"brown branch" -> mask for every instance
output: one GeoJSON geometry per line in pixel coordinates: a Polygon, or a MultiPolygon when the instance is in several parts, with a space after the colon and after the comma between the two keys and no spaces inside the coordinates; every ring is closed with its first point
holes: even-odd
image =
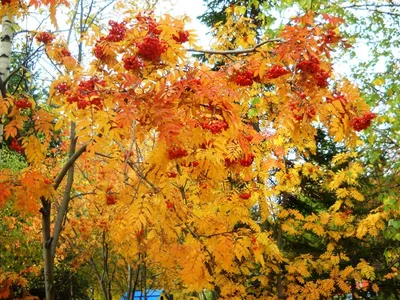
{"type": "MultiPolygon", "coordinates": [[[[66,185],[64,191],[63,198],[58,211],[57,217],[55,223],[53,234],[54,243],[52,243],[51,248],[51,253],[54,258],[55,254],[59,237],[63,228],[63,221],[67,214],[68,208],[69,203],[74,179],[74,163],[72,163],[68,169],[68,173],[66,185]]],[[[75,127],[75,123],[71,123],[71,128],[70,139],[71,141],[69,153],[71,159],[76,153],[76,148],[75,127]]]]}
{"type": "Polygon", "coordinates": [[[233,231],[228,231],[216,233],[208,235],[199,235],[199,237],[210,238],[216,236],[229,234],[233,234],[233,233],[237,231],[235,230],[231,230],[233,231]]]}
{"type": "Polygon", "coordinates": [[[56,191],[63,179],[70,168],[81,155],[86,151],[87,147],[88,144],[86,143],[74,153],[69,159],[63,167],[61,171],[57,177],[56,176],[55,182],[53,186],[53,187],[56,191]]]}
{"type": "Polygon", "coordinates": [[[258,50],[257,49],[264,45],[268,43],[272,43],[276,42],[280,43],[284,41],[281,39],[275,38],[277,39],[270,39],[257,44],[252,48],[243,49],[231,50],[212,50],[192,49],[186,49],[187,52],[194,52],[208,54],[212,54],[231,55],[236,55],[250,53],[257,52],[258,50]]]}
{"type": "Polygon", "coordinates": [[[2,79],[0,75],[0,90],[2,98],[5,99],[7,96],[7,92],[5,83],[2,79]]]}

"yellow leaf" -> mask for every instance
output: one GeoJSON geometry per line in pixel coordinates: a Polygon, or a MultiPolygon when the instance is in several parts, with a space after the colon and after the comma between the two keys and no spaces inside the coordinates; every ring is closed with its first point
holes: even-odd
{"type": "Polygon", "coordinates": [[[55,125],[54,126],[54,130],[57,131],[60,129],[61,129],[62,125],[63,125],[63,121],[62,119],[58,119],[55,125]]]}
{"type": "Polygon", "coordinates": [[[371,83],[374,85],[378,86],[382,86],[385,82],[385,78],[377,78],[371,83]]]}

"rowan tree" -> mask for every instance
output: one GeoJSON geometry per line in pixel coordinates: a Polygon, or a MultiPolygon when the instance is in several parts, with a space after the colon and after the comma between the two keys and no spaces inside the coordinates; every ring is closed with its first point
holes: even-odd
{"type": "Polygon", "coordinates": [[[128,7],[122,20],[109,20],[107,31],[87,30],[79,40],[90,48],[93,58],[87,66],[74,56],[62,38],[48,32],[37,33],[35,37],[62,74],[51,83],[47,105],[55,108],[49,111],[28,97],[21,98],[5,93],[1,100],[2,113],[5,117],[5,139],[12,139],[9,148],[26,156],[28,167],[16,173],[6,172],[0,179],[0,204],[14,198],[19,209],[41,214],[46,298],[54,299],[54,265],[68,244],[62,237],[62,230],[89,244],[99,242],[94,232],[100,232],[102,247],[112,244],[115,252],[142,272],[143,290],[152,283],[181,295],[209,289],[222,299],[317,299],[351,291],[351,281],[374,280],[374,268],[364,260],[348,263],[348,257],[340,248],[341,241],[377,231],[382,225],[380,220],[365,219],[358,224],[351,211],[364,197],[356,190],[362,167],[354,158],[353,150],[359,141],[356,132],[368,128],[375,117],[353,84],[347,80],[336,80],[332,71],[331,48],[347,46],[338,30],[341,19],[327,15],[316,16],[311,12],[294,19],[274,39],[264,35],[259,43],[254,37],[243,40],[234,38],[235,33],[250,30],[254,26],[241,7],[231,7],[227,12],[227,22],[216,35],[218,48],[210,50],[195,49],[194,34],[186,30],[181,19],[168,16],[156,17],[152,12],[132,10],[128,7]],[[306,214],[288,206],[288,195],[301,195],[303,177],[317,183],[337,198],[327,209],[306,214]],[[317,130],[322,130],[348,150],[333,157],[331,169],[303,160],[317,152],[317,130]],[[283,232],[294,239],[301,238],[320,245],[321,250],[291,257],[281,251],[283,232]],[[205,53],[224,63],[215,70],[189,57],[188,52],[205,53]],[[149,273],[160,275],[156,279],[146,278],[149,273]],[[59,208],[54,216],[51,207],[59,208]]]}

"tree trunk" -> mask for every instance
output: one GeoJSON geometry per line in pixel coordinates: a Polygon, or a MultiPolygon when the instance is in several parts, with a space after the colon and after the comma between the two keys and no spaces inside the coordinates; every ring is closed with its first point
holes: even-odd
{"type": "MultiPolygon", "coordinates": [[[[284,265],[280,264],[280,269],[277,280],[277,293],[278,299],[285,299],[284,296],[282,280],[283,282],[283,266],[284,265]]],[[[282,249],[283,245],[282,246],[283,241],[282,238],[283,240],[282,224],[280,220],[278,220],[278,222],[277,245],[280,251],[284,250],[282,249]]],[[[282,196],[282,206],[285,210],[287,204],[287,200],[288,196],[286,192],[284,192],[282,196]]]]}
{"type": "Polygon", "coordinates": [[[0,35],[0,76],[3,81],[5,81],[9,75],[10,65],[11,52],[13,37],[13,30],[12,28],[13,24],[13,20],[8,18],[7,15],[2,18],[2,31],[0,35]]]}
{"type": "MultiPolygon", "coordinates": [[[[2,30],[0,34],[0,89],[2,98],[6,98],[6,83],[9,75],[10,65],[11,52],[13,37],[13,31],[12,27],[13,23],[13,20],[8,18],[7,15],[2,18],[2,30]]],[[[0,163],[2,159],[2,148],[4,129],[5,116],[2,111],[0,114],[0,163]]]]}
{"type": "Polygon", "coordinates": [[[51,248],[52,240],[50,229],[51,204],[51,203],[45,199],[41,199],[42,201],[42,207],[40,211],[42,215],[42,242],[43,256],[44,268],[45,286],[46,300],[55,300],[54,275],[54,257],[51,252],[51,248]]]}
{"type": "Polygon", "coordinates": [[[133,282],[133,270],[130,263],[129,265],[128,263],[128,285],[127,296],[127,300],[131,300],[133,297],[134,291],[132,286],[133,282]]]}

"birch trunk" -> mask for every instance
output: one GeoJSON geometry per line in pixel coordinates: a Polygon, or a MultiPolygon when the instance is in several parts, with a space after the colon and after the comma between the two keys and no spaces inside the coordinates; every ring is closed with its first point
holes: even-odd
{"type": "MultiPolygon", "coordinates": [[[[2,24],[0,36],[0,85],[1,97],[4,99],[6,96],[6,83],[9,75],[10,65],[11,52],[13,37],[13,20],[4,15],[2,20],[2,24]]],[[[5,112],[0,112],[0,163],[2,159],[2,149],[4,130],[5,112]]]]}

